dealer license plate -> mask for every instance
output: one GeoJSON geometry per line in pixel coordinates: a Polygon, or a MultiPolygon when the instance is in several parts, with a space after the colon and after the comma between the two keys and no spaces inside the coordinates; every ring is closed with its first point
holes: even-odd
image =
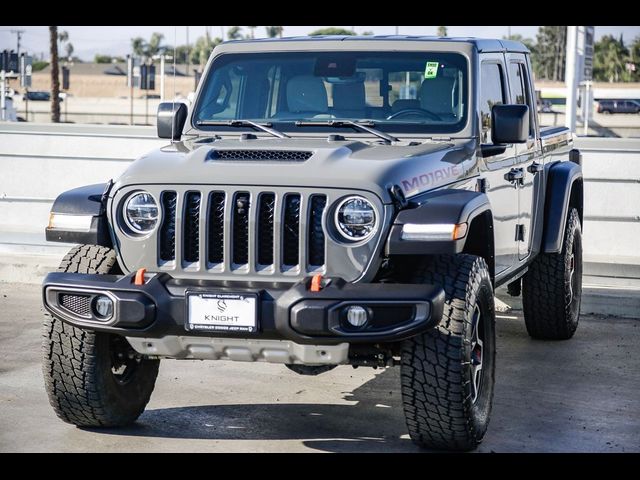
{"type": "Polygon", "coordinates": [[[225,332],[241,332],[252,333],[257,331],[257,294],[224,294],[193,292],[187,292],[186,296],[187,302],[187,322],[185,326],[187,330],[201,330],[225,332]]]}

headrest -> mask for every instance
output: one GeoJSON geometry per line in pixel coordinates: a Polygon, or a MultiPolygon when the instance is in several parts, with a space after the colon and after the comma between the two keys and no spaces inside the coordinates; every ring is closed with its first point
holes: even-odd
{"type": "Polygon", "coordinates": [[[351,83],[337,83],[332,85],[333,101],[333,106],[335,109],[348,110],[357,110],[366,108],[365,90],[365,86],[363,82],[355,82],[351,83]]]}
{"type": "Polygon", "coordinates": [[[323,81],[320,77],[308,76],[298,76],[290,79],[287,85],[287,101],[290,112],[319,112],[326,113],[328,109],[328,102],[326,89],[323,81]]]}
{"type": "Polygon", "coordinates": [[[420,91],[420,103],[422,108],[437,114],[453,114],[453,94],[455,79],[451,77],[440,76],[432,79],[425,79],[422,84],[420,91]]]}

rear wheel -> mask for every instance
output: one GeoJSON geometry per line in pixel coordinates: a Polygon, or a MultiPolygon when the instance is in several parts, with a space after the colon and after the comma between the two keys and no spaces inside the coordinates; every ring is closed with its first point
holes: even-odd
{"type": "MultiPolygon", "coordinates": [[[[127,425],[135,421],[144,410],[153,390],[159,367],[159,360],[144,359],[133,350],[125,338],[115,335],[80,329],[48,315],[44,323],[43,360],[43,372],[49,400],[59,418],[69,423],[85,427],[114,427],[127,425]]],[[[94,245],[84,245],[73,248],[62,261],[59,271],[76,273],[99,274],[119,273],[114,250],[94,245]]]]}
{"type": "Polygon", "coordinates": [[[414,282],[442,285],[445,292],[445,305],[442,319],[439,326],[420,335],[403,342],[401,356],[401,385],[405,416],[410,436],[415,443],[426,448],[466,451],[476,448],[484,436],[489,422],[494,386],[495,358],[495,318],[493,290],[487,265],[482,258],[469,255],[455,255],[428,259],[415,275],[414,282]]]}
{"type": "Polygon", "coordinates": [[[578,212],[575,208],[570,210],[566,224],[562,251],[558,253],[541,253],[533,261],[523,279],[523,310],[527,331],[532,338],[562,340],[571,338],[578,327],[582,288],[582,245],[581,226],[578,212]]]}

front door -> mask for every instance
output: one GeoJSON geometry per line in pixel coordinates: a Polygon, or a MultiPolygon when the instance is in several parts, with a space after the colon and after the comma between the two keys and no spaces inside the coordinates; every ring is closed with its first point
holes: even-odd
{"type": "MultiPolygon", "coordinates": [[[[517,245],[514,239],[514,233],[518,220],[518,194],[517,187],[511,182],[506,177],[514,167],[517,151],[515,145],[507,145],[504,152],[484,159],[485,167],[484,176],[488,184],[486,191],[493,212],[494,224],[495,274],[500,274],[516,264],[518,254],[517,245]]],[[[507,88],[505,64],[503,55],[498,53],[490,53],[481,55],[481,70],[479,108],[480,116],[480,142],[484,145],[492,144],[491,133],[491,109],[494,105],[507,103],[507,88]]]]}
{"type": "Polygon", "coordinates": [[[530,254],[534,220],[533,216],[534,212],[533,204],[537,192],[541,189],[541,184],[539,172],[542,168],[541,144],[537,137],[537,116],[531,80],[528,74],[528,61],[524,54],[509,53],[507,57],[509,72],[511,104],[525,104],[529,106],[530,116],[530,128],[527,142],[516,146],[517,154],[514,168],[521,172],[523,178],[517,182],[518,200],[518,219],[515,229],[514,236],[517,246],[519,261],[527,258],[530,254]]]}

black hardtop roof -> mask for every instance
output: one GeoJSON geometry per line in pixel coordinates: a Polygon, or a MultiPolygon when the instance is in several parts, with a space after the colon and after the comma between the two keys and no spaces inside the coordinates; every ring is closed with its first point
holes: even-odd
{"type": "Polygon", "coordinates": [[[520,42],[510,40],[488,39],[484,39],[472,37],[443,37],[420,35],[375,35],[367,36],[355,35],[351,36],[347,35],[322,35],[318,36],[303,36],[279,38],[250,39],[229,41],[224,43],[280,42],[305,41],[314,42],[325,41],[420,41],[474,44],[479,52],[502,52],[507,51],[512,52],[527,53],[530,51],[520,42]]]}

